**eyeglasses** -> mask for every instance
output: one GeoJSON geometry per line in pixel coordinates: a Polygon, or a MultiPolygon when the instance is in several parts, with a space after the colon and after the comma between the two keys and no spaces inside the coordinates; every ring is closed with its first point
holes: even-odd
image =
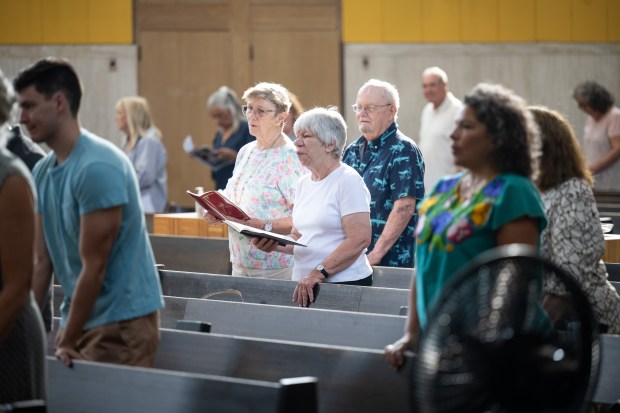
{"type": "Polygon", "coordinates": [[[352,105],[352,108],[355,113],[359,113],[363,111],[365,111],[368,113],[372,113],[379,109],[380,108],[388,106],[391,106],[391,102],[387,104],[381,105],[376,105],[360,106],[356,104],[352,105]]]}
{"type": "Polygon", "coordinates": [[[257,108],[249,108],[248,105],[243,105],[242,108],[242,112],[246,117],[250,117],[254,113],[258,118],[262,118],[266,113],[275,112],[277,111],[275,110],[265,110],[257,108]]]}

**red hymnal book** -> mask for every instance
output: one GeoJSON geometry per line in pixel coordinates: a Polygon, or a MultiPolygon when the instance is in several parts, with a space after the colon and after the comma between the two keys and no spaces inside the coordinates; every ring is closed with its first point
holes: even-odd
{"type": "Polygon", "coordinates": [[[217,191],[208,191],[201,194],[197,194],[187,190],[186,192],[195,199],[195,200],[199,205],[217,218],[223,221],[229,216],[242,220],[249,220],[250,218],[246,213],[231,201],[217,191]]]}

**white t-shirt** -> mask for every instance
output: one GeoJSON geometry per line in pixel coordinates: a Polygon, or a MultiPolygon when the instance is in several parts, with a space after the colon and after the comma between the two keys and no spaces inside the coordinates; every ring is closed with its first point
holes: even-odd
{"type": "MultiPolygon", "coordinates": [[[[361,176],[353,169],[347,165],[343,164],[321,181],[313,181],[310,174],[303,176],[297,183],[293,213],[293,225],[301,235],[299,241],[308,247],[294,246],[294,264],[292,280],[300,280],[307,275],[319,264],[337,249],[345,239],[345,233],[342,225],[341,218],[354,213],[370,212],[370,194],[361,176]]],[[[340,282],[360,280],[367,277],[373,272],[364,251],[347,269],[330,276],[325,282],[340,282]]]]}
{"type": "Polygon", "coordinates": [[[423,109],[421,117],[421,123],[419,135],[420,141],[419,146],[424,158],[425,166],[425,173],[424,177],[425,185],[425,192],[429,193],[440,178],[446,175],[452,174],[456,171],[451,147],[452,143],[450,135],[455,128],[455,122],[456,118],[463,106],[462,102],[451,93],[449,92],[442,103],[436,110],[431,102],[427,103],[423,109]]]}
{"type": "MultiPolygon", "coordinates": [[[[620,135],[620,109],[616,107],[612,107],[606,115],[597,122],[589,115],[585,124],[584,143],[583,147],[587,160],[590,165],[596,162],[606,155],[611,148],[610,136],[611,137],[620,135]]],[[[600,190],[620,192],[620,160],[594,176],[594,189],[600,190]]]]}

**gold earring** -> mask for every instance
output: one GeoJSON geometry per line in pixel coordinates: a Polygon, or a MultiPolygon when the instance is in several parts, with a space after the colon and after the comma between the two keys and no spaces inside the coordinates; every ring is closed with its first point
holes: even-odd
{"type": "Polygon", "coordinates": [[[276,125],[278,127],[282,126],[282,123],[281,122],[277,122],[276,125]]]}

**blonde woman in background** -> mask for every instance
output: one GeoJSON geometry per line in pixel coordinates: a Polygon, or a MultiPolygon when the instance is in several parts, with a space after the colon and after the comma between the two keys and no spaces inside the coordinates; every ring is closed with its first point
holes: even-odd
{"type": "Polygon", "coordinates": [[[127,139],[123,148],[132,162],[137,173],[140,189],[142,204],[145,213],[151,214],[164,212],[167,204],[167,174],[166,169],[167,153],[161,141],[161,133],[153,123],[147,100],[141,97],[125,97],[119,100],[116,105],[116,119],[118,127],[125,134],[127,139]]]}

